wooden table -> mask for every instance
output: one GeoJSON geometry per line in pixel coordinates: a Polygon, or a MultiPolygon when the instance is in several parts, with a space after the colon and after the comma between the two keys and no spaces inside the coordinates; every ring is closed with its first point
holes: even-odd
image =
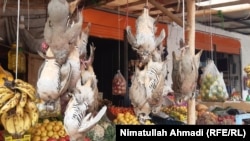
{"type": "Polygon", "coordinates": [[[216,106],[224,108],[229,107],[231,107],[237,109],[242,110],[246,112],[249,112],[250,114],[250,102],[242,101],[227,101],[223,102],[196,102],[199,103],[209,106],[208,107],[212,106],[216,106]]]}

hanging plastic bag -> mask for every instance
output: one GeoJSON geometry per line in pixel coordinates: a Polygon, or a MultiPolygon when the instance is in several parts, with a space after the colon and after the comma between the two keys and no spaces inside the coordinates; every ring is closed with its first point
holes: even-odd
{"type": "Polygon", "coordinates": [[[210,60],[205,68],[202,76],[201,77],[201,83],[200,94],[202,101],[219,102],[223,102],[228,98],[228,94],[225,83],[223,78],[223,74],[219,72],[215,64],[214,65],[214,61],[210,60]]]}
{"type": "Polygon", "coordinates": [[[120,70],[118,70],[114,77],[112,81],[112,94],[115,95],[125,95],[126,93],[126,81],[122,74],[121,74],[120,70]]]}

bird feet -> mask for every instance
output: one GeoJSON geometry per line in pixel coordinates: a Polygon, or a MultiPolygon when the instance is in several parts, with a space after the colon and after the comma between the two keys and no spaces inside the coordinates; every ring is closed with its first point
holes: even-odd
{"type": "Polygon", "coordinates": [[[52,112],[56,110],[56,102],[54,101],[47,101],[46,103],[45,101],[45,105],[44,103],[46,110],[47,111],[48,111],[52,112]]]}
{"type": "Polygon", "coordinates": [[[106,112],[107,108],[106,106],[103,106],[101,110],[100,110],[94,118],[92,115],[92,113],[87,114],[83,119],[81,123],[81,125],[78,130],[78,132],[85,132],[89,130],[91,128],[98,122],[100,121],[103,116],[106,112]]]}
{"type": "Polygon", "coordinates": [[[149,117],[150,116],[144,113],[140,113],[138,116],[138,119],[140,123],[144,125],[146,122],[146,121],[152,119],[149,117]]]}

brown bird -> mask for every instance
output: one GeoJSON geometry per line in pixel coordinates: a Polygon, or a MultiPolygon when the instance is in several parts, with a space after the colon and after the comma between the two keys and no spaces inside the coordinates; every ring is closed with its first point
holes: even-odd
{"type": "Polygon", "coordinates": [[[81,33],[83,18],[81,11],[78,12],[77,17],[77,22],[69,26],[67,24],[69,19],[68,18],[70,14],[70,12],[69,3],[65,0],[51,0],[48,5],[48,15],[49,15],[45,24],[44,33],[45,42],[46,42],[54,55],[55,58],[57,62],[61,65],[66,62],[72,48],[71,44],[74,44],[77,38],[81,33]]]}
{"type": "Polygon", "coordinates": [[[202,50],[199,51],[196,55],[192,55],[188,46],[183,46],[185,47],[181,47],[181,51],[182,50],[181,56],[177,57],[174,51],[172,54],[173,56],[173,63],[172,78],[173,84],[172,84],[174,92],[175,97],[175,101],[177,104],[181,104],[181,103],[186,101],[194,96],[194,94],[197,82],[198,74],[198,69],[200,62],[200,57],[202,53],[202,50]]]}

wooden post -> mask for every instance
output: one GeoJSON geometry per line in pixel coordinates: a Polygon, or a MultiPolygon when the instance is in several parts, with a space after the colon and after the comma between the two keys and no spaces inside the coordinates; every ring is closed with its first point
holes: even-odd
{"type": "MultiPolygon", "coordinates": [[[[191,54],[194,56],[195,54],[195,0],[187,0],[187,24],[189,25],[189,29],[187,31],[186,43],[189,45],[191,54]]],[[[196,122],[196,117],[195,112],[196,114],[195,107],[195,97],[192,98],[188,100],[188,105],[187,110],[188,108],[187,123],[190,124],[195,124],[196,122]]]]}
{"type": "Polygon", "coordinates": [[[183,27],[183,23],[181,19],[180,19],[169,11],[168,10],[168,9],[164,7],[154,0],[147,0],[158,9],[160,10],[169,17],[176,23],[180,26],[183,27]]]}

